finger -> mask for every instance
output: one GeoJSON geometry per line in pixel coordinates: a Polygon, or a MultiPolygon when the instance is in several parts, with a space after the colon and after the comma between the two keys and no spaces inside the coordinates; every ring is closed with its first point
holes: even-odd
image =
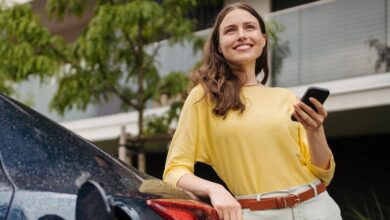
{"type": "Polygon", "coordinates": [[[243,211],[241,207],[240,206],[237,210],[236,215],[236,219],[239,220],[243,220],[243,211]]]}
{"type": "Polygon", "coordinates": [[[296,111],[292,114],[294,114],[294,116],[297,120],[299,122],[306,128],[310,128],[311,127],[301,116],[298,112],[299,111],[296,111]]]}
{"type": "Polygon", "coordinates": [[[312,118],[318,117],[316,116],[318,115],[317,112],[305,103],[304,102],[300,102],[299,104],[298,102],[298,106],[308,115],[312,118]]]}
{"type": "Polygon", "coordinates": [[[234,206],[234,208],[232,208],[229,210],[229,214],[230,220],[237,220],[237,210],[234,206]]]}
{"type": "Polygon", "coordinates": [[[185,190],[183,191],[188,194],[192,199],[196,200],[200,200],[198,196],[197,196],[193,193],[189,191],[185,190]]]}
{"type": "Polygon", "coordinates": [[[304,124],[309,125],[307,126],[313,127],[317,126],[317,122],[312,119],[309,115],[298,106],[299,107],[295,107],[295,109],[299,116],[302,120],[302,122],[300,123],[304,124]]]}
{"type": "Polygon", "coordinates": [[[217,212],[219,219],[223,219],[224,217],[224,215],[222,209],[218,208],[215,208],[217,212]]]}
{"type": "Polygon", "coordinates": [[[314,111],[311,107],[302,102],[298,104],[298,107],[302,109],[303,111],[307,116],[302,116],[303,120],[304,118],[308,124],[313,124],[311,125],[315,126],[319,124],[322,124],[323,120],[323,116],[314,111]],[[310,118],[307,118],[308,117],[310,118]]]}
{"type": "Polygon", "coordinates": [[[313,105],[315,105],[317,112],[310,108],[310,106],[304,105],[300,105],[298,106],[303,106],[302,108],[311,118],[311,119],[315,121],[317,125],[322,124],[323,124],[324,119],[327,117],[327,113],[324,108],[322,104],[315,99],[310,97],[310,101],[311,101],[313,105]]]}
{"type": "Polygon", "coordinates": [[[302,124],[304,123],[303,119],[302,119],[296,110],[293,112],[293,114],[296,120],[302,124]]]}
{"type": "Polygon", "coordinates": [[[225,208],[223,210],[223,220],[230,220],[229,215],[229,210],[225,208]]]}
{"type": "Polygon", "coordinates": [[[321,106],[323,105],[315,98],[311,97],[309,97],[309,100],[316,108],[317,109],[321,106]]]}
{"type": "Polygon", "coordinates": [[[309,99],[313,104],[316,108],[318,113],[319,114],[325,117],[327,117],[327,112],[324,107],[319,101],[314,98],[310,97],[309,99]]]}

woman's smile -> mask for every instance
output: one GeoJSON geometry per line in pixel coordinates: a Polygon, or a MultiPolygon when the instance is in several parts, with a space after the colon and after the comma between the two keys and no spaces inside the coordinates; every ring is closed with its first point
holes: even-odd
{"type": "Polygon", "coordinates": [[[232,49],[234,49],[238,51],[246,51],[252,48],[252,44],[244,43],[243,44],[239,44],[232,49]]]}

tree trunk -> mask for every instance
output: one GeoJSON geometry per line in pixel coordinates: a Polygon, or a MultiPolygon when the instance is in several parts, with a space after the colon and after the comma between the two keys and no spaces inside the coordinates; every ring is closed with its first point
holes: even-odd
{"type": "MultiPolygon", "coordinates": [[[[144,99],[144,77],[145,71],[143,63],[144,62],[143,57],[143,46],[142,27],[143,27],[142,23],[142,19],[139,20],[138,31],[138,54],[139,52],[138,61],[139,65],[138,82],[138,91],[139,99],[138,103],[139,107],[138,112],[139,112],[138,119],[138,134],[139,140],[142,138],[143,134],[144,110],[145,106],[144,99]]],[[[143,142],[141,142],[141,143],[138,155],[138,169],[143,172],[147,171],[146,170],[146,158],[145,158],[143,142]]]]}

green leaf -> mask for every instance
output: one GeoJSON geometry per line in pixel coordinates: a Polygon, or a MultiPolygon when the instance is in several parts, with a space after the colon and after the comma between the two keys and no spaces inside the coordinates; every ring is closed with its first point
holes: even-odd
{"type": "MultiPolygon", "coordinates": [[[[194,0],[163,0],[160,4],[153,0],[97,0],[95,5],[91,6],[87,0],[47,0],[45,9],[51,20],[63,20],[70,16],[82,16],[88,8],[94,12],[88,25],[82,33],[74,42],[67,43],[61,36],[54,36],[46,27],[42,26],[39,16],[33,13],[30,4],[19,5],[9,9],[0,11],[0,91],[11,94],[13,84],[28,80],[32,77],[37,77],[44,83],[49,80],[55,79],[59,86],[51,101],[50,108],[62,114],[72,109],[79,109],[84,110],[90,105],[97,105],[105,103],[114,97],[119,99],[124,110],[133,109],[140,111],[149,103],[164,94],[171,98],[183,93],[188,88],[188,80],[183,72],[174,72],[164,77],[160,76],[154,52],[150,52],[150,48],[155,49],[157,55],[159,47],[151,47],[155,42],[167,39],[170,44],[187,42],[191,43],[196,42],[195,48],[200,48],[202,42],[193,35],[194,20],[185,17],[198,3],[194,0]]],[[[163,131],[161,124],[169,124],[176,116],[178,109],[166,114],[165,119],[156,119],[155,125],[161,126],[156,131],[163,131]]],[[[141,135],[143,130],[141,125],[139,129],[141,135]]]]}

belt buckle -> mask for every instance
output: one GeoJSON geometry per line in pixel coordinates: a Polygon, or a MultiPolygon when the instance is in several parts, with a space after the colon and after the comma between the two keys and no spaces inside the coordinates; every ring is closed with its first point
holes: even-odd
{"type": "Polygon", "coordinates": [[[285,208],[288,207],[294,208],[295,207],[300,203],[300,199],[298,195],[296,194],[290,194],[290,195],[283,197],[285,206],[285,208]],[[289,205],[291,204],[288,204],[288,200],[289,198],[293,198],[293,204],[289,205]]]}

